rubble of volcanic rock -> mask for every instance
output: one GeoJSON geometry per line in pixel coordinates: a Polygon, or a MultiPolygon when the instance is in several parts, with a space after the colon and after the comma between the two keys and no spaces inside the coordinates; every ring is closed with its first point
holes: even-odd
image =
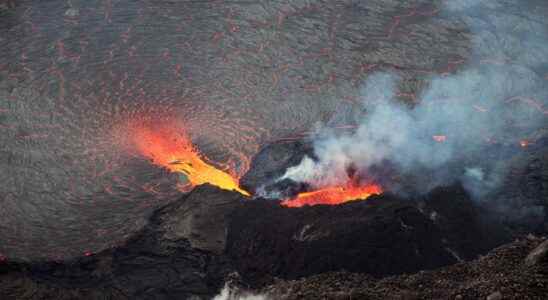
{"type": "Polygon", "coordinates": [[[221,190],[212,186],[204,185],[196,188],[186,196],[156,211],[143,229],[119,247],[85,255],[68,261],[49,261],[21,262],[8,260],[0,263],[0,295],[2,299],[75,298],[152,299],[200,297],[206,299],[217,293],[230,273],[237,272],[249,287],[259,287],[273,282],[273,278],[295,279],[324,272],[346,270],[380,276],[413,272],[456,263],[463,259],[471,259],[506,241],[506,237],[483,223],[480,213],[459,187],[439,189],[421,201],[415,202],[389,195],[376,196],[367,201],[359,201],[337,206],[319,206],[299,208],[288,208],[280,206],[278,201],[250,201],[237,193],[221,190]],[[431,216],[440,202],[455,203],[453,208],[437,212],[435,221],[431,216]]]}
{"type": "Polygon", "coordinates": [[[298,280],[280,280],[274,284],[263,289],[266,294],[272,295],[272,299],[431,299],[544,299],[548,293],[548,240],[532,236],[528,236],[493,250],[487,255],[473,261],[460,263],[444,268],[432,271],[422,271],[415,274],[408,274],[377,279],[365,274],[361,274],[345,272],[336,272],[326,273],[298,280]],[[533,262],[528,262],[533,260],[532,255],[538,258],[533,262]]]}

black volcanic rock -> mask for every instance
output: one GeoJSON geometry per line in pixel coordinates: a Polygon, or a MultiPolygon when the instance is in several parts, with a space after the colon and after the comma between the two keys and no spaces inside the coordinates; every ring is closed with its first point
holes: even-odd
{"type": "Polygon", "coordinates": [[[507,223],[524,231],[536,231],[543,234],[548,233],[548,139],[544,138],[527,147],[520,155],[516,155],[509,163],[509,174],[505,178],[502,188],[496,196],[501,204],[499,208],[499,214],[505,217],[507,223]]]}
{"type": "Polygon", "coordinates": [[[433,221],[437,228],[442,232],[444,246],[460,260],[470,260],[476,257],[478,253],[484,253],[500,245],[501,241],[507,240],[509,234],[491,214],[482,207],[474,203],[462,187],[456,184],[452,186],[435,188],[422,199],[418,204],[418,208],[433,221]]]}
{"type": "Polygon", "coordinates": [[[283,175],[288,168],[299,164],[305,155],[314,157],[313,148],[311,144],[305,141],[299,140],[270,144],[262,149],[252,160],[249,170],[240,180],[240,185],[247,190],[255,194],[258,188],[263,185],[269,185],[274,183],[273,181],[283,175]]]}
{"type": "Polygon", "coordinates": [[[241,205],[242,196],[238,193],[232,193],[224,191],[209,185],[205,185],[196,189],[183,201],[176,202],[171,205],[164,208],[157,213],[158,228],[162,234],[161,237],[165,242],[176,243],[179,241],[187,240],[193,248],[211,252],[217,254],[223,254],[226,245],[227,223],[229,214],[235,209],[241,205]]]}
{"type": "Polygon", "coordinates": [[[414,272],[424,269],[431,269],[454,263],[463,259],[470,259],[506,241],[506,236],[501,232],[480,222],[481,215],[479,209],[466,196],[461,188],[455,187],[437,191],[424,199],[428,210],[419,209],[416,202],[391,195],[372,196],[366,201],[359,201],[336,206],[321,205],[295,209],[280,207],[277,202],[251,202],[236,210],[231,221],[227,249],[227,253],[244,278],[255,283],[270,276],[293,279],[329,271],[342,270],[365,273],[377,276],[414,272]],[[450,206],[446,209],[440,204],[449,202],[459,203],[456,209],[450,206]],[[432,219],[434,208],[438,216],[438,221],[432,219]]]}
{"type": "Polygon", "coordinates": [[[384,278],[380,280],[367,275],[345,272],[331,272],[296,280],[280,280],[262,291],[274,299],[290,300],[295,299],[418,299],[485,299],[490,295],[497,293],[501,294],[503,299],[545,299],[548,292],[548,286],[547,267],[542,265],[529,266],[523,261],[527,254],[541,244],[546,242],[546,238],[526,237],[492,250],[487,255],[473,261],[462,263],[439,269],[384,278]]]}
{"type": "Polygon", "coordinates": [[[231,270],[229,261],[223,256],[216,254],[224,251],[225,235],[227,231],[225,219],[241,202],[243,198],[240,194],[226,191],[207,185],[196,188],[183,198],[156,211],[150,218],[145,228],[132,237],[122,246],[68,261],[56,262],[52,261],[27,263],[11,262],[0,263],[0,299],[184,299],[195,297],[199,299],[209,299],[221,288],[225,277],[231,270]]]}
{"type": "Polygon", "coordinates": [[[301,182],[297,182],[290,179],[286,178],[264,186],[255,194],[259,197],[270,199],[290,199],[296,197],[300,193],[308,191],[311,185],[301,182]]]}
{"type": "Polygon", "coordinates": [[[292,279],[325,272],[345,270],[379,276],[406,273],[435,268],[454,263],[461,258],[470,258],[504,241],[504,236],[495,235],[491,228],[479,226],[480,212],[458,187],[439,189],[420,201],[402,199],[390,194],[375,196],[366,201],[358,201],[336,206],[321,205],[301,208],[287,208],[279,205],[279,201],[249,200],[236,192],[226,191],[207,184],[196,188],[186,196],[158,210],[150,217],[146,226],[121,246],[66,261],[42,261],[30,262],[4,261],[0,263],[0,299],[18,299],[30,294],[29,299],[94,299],[98,298],[119,299],[185,299],[191,297],[198,299],[209,299],[221,288],[226,278],[236,270],[244,283],[255,287],[272,282],[273,277],[292,279]],[[431,215],[435,210],[443,222],[432,220],[431,215]],[[457,203],[459,208],[448,206],[443,201],[457,203]],[[460,232],[452,233],[459,225],[466,234],[460,232]]]}

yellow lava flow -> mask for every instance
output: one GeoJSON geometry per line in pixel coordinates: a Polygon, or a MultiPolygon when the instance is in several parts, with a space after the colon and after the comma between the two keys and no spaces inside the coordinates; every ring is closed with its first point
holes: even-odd
{"type": "Polygon", "coordinates": [[[240,188],[238,182],[238,178],[205,162],[202,158],[199,152],[192,144],[190,140],[183,131],[182,133],[168,126],[154,126],[154,129],[146,126],[134,126],[131,133],[131,138],[139,153],[148,158],[156,165],[166,168],[172,172],[184,173],[192,186],[208,183],[216,186],[222,189],[236,191],[244,195],[249,196],[248,192],[240,188]]]}

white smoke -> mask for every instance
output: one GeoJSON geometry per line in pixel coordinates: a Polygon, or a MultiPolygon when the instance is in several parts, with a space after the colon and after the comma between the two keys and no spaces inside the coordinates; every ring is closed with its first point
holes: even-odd
{"type": "Polygon", "coordinates": [[[227,285],[226,284],[222,290],[221,290],[220,294],[214,297],[213,300],[269,300],[269,298],[265,295],[254,294],[247,292],[243,292],[238,289],[235,289],[231,288],[227,285]]]}
{"type": "Polygon", "coordinates": [[[485,1],[485,7],[478,7],[480,1],[464,1],[458,5],[448,4],[448,13],[458,11],[474,33],[473,43],[476,56],[467,67],[455,74],[430,78],[428,86],[421,92],[419,104],[411,108],[394,99],[401,81],[397,74],[388,72],[373,74],[367,80],[363,89],[362,101],[367,113],[353,134],[337,134],[326,128],[313,140],[316,160],[306,156],[299,165],[288,169],[280,179],[291,179],[298,182],[305,182],[317,187],[344,183],[348,181],[347,169],[351,166],[359,170],[366,170],[388,162],[402,174],[410,173],[421,178],[416,191],[425,192],[438,185],[447,184],[460,180],[473,196],[480,197],[497,188],[502,181],[505,170],[502,151],[488,144],[495,140],[504,148],[515,143],[517,150],[520,137],[546,125],[546,111],[543,107],[548,95],[544,79],[531,69],[530,64],[535,57],[535,63],[548,64],[548,51],[539,49],[539,44],[548,49],[548,36],[543,28],[534,28],[537,32],[517,33],[504,20],[504,9],[498,7],[493,16],[486,14],[486,18],[492,18],[489,31],[483,31],[481,25],[472,22],[482,18],[469,18],[465,14],[472,10],[477,16],[484,8],[501,2],[485,1]],[[504,59],[504,64],[481,63],[481,59],[487,55],[504,59]],[[516,34],[523,39],[517,44],[507,43],[501,45],[505,41],[513,41],[516,34]],[[527,99],[536,99],[541,102],[533,105],[527,99]],[[493,25],[497,37],[492,36],[493,25]]]}

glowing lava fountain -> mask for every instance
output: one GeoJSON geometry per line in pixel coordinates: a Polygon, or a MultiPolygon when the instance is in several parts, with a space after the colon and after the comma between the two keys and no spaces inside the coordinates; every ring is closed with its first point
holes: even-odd
{"type": "Polygon", "coordinates": [[[306,205],[312,205],[323,204],[334,205],[361,199],[365,199],[372,195],[382,193],[382,190],[380,186],[375,184],[370,184],[362,186],[355,186],[350,184],[346,186],[339,186],[329,187],[309,192],[300,193],[295,198],[283,201],[282,205],[289,207],[300,207],[306,205]]]}
{"type": "Polygon", "coordinates": [[[177,172],[186,175],[190,185],[194,186],[208,183],[216,186],[222,189],[236,191],[244,195],[249,196],[250,194],[239,187],[237,176],[221,170],[205,162],[198,150],[194,147],[186,133],[172,126],[160,125],[151,126],[143,125],[132,125],[131,140],[140,154],[150,159],[153,164],[163,167],[173,172],[177,172]]]}

